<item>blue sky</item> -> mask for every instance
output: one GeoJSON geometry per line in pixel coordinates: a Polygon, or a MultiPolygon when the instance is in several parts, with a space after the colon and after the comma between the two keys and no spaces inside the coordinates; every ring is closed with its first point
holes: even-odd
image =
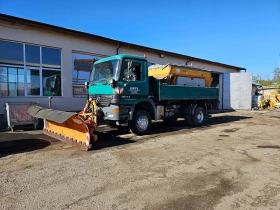
{"type": "Polygon", "coordinates": [[[114,39],[191,56],[246,68],[248,72],[261,75],[263,78],[272,77],[273,70],[280,65],[280,0],[168,0],[121,0],[117,1],[109,0],[98,1],[94,0],[48,0],[42,1],[24,0],[0,0],[0,13],[11,15],[63,27],[90,33],[114,39]]]}

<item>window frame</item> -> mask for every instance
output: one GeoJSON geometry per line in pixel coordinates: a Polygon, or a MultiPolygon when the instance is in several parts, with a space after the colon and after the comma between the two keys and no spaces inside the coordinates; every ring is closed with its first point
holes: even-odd
{"type": "MultiPolygon", "coordinates": [[[[63,96],[62,77],[62,49],[60,48],[35,44],[29,43],[25,43],[8,40],[2,39],[0,39],[2,41],[7,42],[18,43],[23,45],[23,65],[19,65],[15,64],[16,65],[10,64],[0,63],[0,67],[7,68],[12,68],[23,69],[24,73],[24,95],[20,96],[14,96],[6,95],[4,96],[0,95],[0,97],[10,97],[8,98],[15,97],[49,97],[43,95],[43,72],[44,70],[53,71],[59,71],[60,73],[61,80],[60,87],[60,91],[61,95],[59,96],[53,96],[56,97],[61,97],[63,96]],[[60,68],[53,68],[43,67],[42,58],[42,48],[48,48],[55,49],[60,51],[60,68]],[[28,92],[28,87],[27,74],[29,70],[39,70],[40,86],[40,94],[38,95],[29,95],[28,92]],[[35,66],[27,65],[26,54],[26,45],[39,47],[40,64],[39,66],[35,66]]],[[[18,81],[16,85],[18,88],[18,81]]]]}

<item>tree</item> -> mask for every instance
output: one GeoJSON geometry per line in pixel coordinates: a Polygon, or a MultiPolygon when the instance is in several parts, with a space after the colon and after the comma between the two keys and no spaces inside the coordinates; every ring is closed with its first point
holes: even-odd
{"type": "Polygon", "coordinates": [[[275,68],[275,70],[273,72],[273,81],[275,84],[275,85],[279,86],[280,84],[280,67],[279,67],[275,68]]]}
{"type": "Polygon", "coordinates": [[[254,81],[262,85],[263,86],[273,86],[273,80],[271,79],[270,78],[268,75],[265,77],[264,76],[257,73],[257,75],[254,75],[253,78],[254,81]]]}
{"type": "Polygon", "coordinates": [[[276,87],[278,88],[276,90],[279,95],[280,93],[280,85],[276,87]]]}
{"type": "Polygon", "coordinates": [[[274,84],[277,88],[276,90],[279,95],[280,93],[280,67],[277,67],[273,72],[273,80],[274,84]]]}

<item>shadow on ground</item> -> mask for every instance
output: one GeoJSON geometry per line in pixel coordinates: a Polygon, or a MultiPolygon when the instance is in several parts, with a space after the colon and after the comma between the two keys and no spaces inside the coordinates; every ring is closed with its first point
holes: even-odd
{"type": "MultiPolygon", "coordinates": [[[[169,136],[171,135],[189,132],[200,129],[201,130],[210,128],[217,125],[238,121],[247,119],[252,117],[238,116],[215,116],[215,117],[207,119],[206,125],[201,127],[193,127],[188,125],[184,120],[180,120],[172,125],[168,125],[161,121],[153,123],[152,129],[150,135],[143,136],[141,137],[137,137],[126,129],[113,129],[106,127],[102,129],[98,129],[95,133],[100,138],[94,145],[93,150],[100,150],[104,148],[115,147],[125,145],[150,139],[155,138],[160,135],[163,136],[169,136]]],[[[8,155],[27,152],[38,150],[48,147],[54,139],[50,137],[40,134],[27,134],[23,132],[17,133],[8,133],[4,132],[0,136],[0,158],[8,155]]]]}
{"type": "Polygon", "coordinates": [[[153,129],[151,133],[151,134],[168,133],[174,131],[178,131],[183,130],[187,132],[188,130],[201,129],[210,128],[217,125],[224,124],[237,121],[248,119],[252,118],[251,117],[241,116],[216,116],[218,117],[206,118],[206,120],[205,125],[204,125],[200,127],[194,127],[190,125],[184,120],[183,119],[179,120],[175,123],[171,125],[166,124],[161,121],[157,122],[153,124],[153,129]]]}
{"type": "Polygon", "coordinates": [[[135,134],[125,135],[130,133],[127,130],[121,129],[119,130],[115,129],[105,128],[105,131],[100,129],[94,133],[98,135],[99,139],[94,146],[94,150],[97,150],[109,147],[121,146],[122,145],[138,142],[142,140],[153,138],[157,137],[159,134],[163,134],[163,136],[168,136],[181,133],[182,132],[186,133],[187,132],[191,132],[195,130],[201,129],[201,130],[209,128],[213,126],[233,122],[248,119],[252,117],[240,116],[216,116],[218,117],[208,118],[205,126],[199,127],[193,127],[189,125],[182,119],[171,125],[166,124],[162,121],[154,122],[152,128],[150,135],[140,137],[135,140],[135,134]]]}
{"type": "Polygon", "coordinates": [[[261,148],[274,149],[280,149],[280,146],[276,145],[261,145],[256,147],[261,148]]]}
{"type": "Polygon", "coordinates": [[[106,128],[104,132],[104,130],[96,131],[95,133],[99,138],[99,140],[95,143],[94,144],[93,150],[98,150],[109,147],[113,147],[120,146],[133,143],[137,141],[136,140],[132,140],[131,137],[131,135],[127,136],[123,136],[123,135],[128,134],[129,134],[128,130],[120,129],[119,130],[117,129],[106,128]],[[121,138],[120,135],[122,135],[122,136],[121,138]]]}
{"type": "Polygon", "coordinates": [[[41,139],[19,139],[21,140],[16,140],[0,142],[0,158],[8,155],[21,153],[28,152],[45,148],[51,144],[49,141],[41,139]]]}

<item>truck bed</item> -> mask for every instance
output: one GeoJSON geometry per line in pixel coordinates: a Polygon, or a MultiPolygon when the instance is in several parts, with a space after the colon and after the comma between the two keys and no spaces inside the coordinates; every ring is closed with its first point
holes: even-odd
{"type": "Polygon", "coordinates": [[[154,96],[158,101],[167,100],[194,100],[213,99],[218,99],[218,88],[214,87],[196,87],[184,86],[172,85],[162,84],[160,81],[153,77],[149,77],[150,83],[149,81],[150,89],[150,94],[154,96]]]}

